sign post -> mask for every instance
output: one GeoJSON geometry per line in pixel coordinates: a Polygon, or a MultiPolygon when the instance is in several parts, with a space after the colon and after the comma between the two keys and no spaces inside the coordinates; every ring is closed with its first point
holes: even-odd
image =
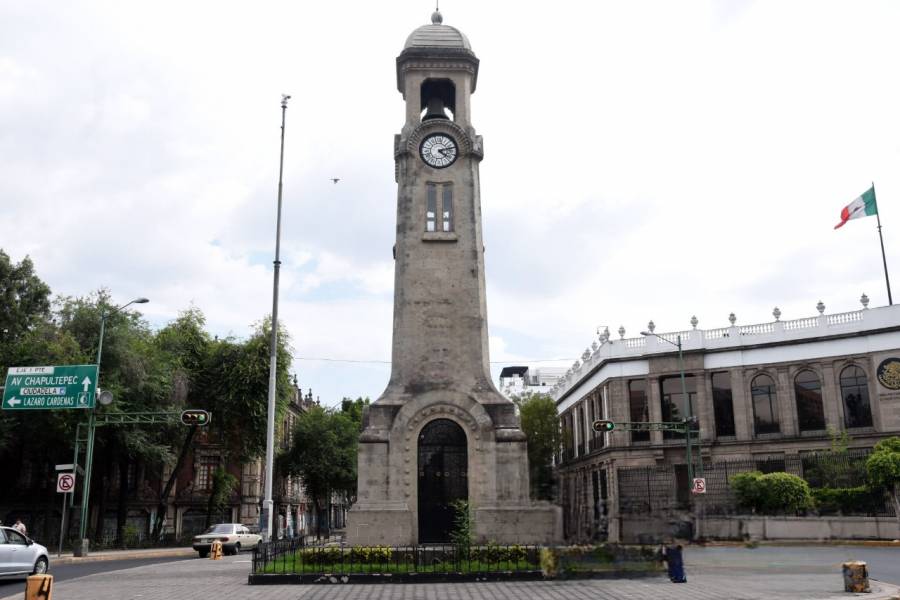
{"type": "MultiPolygon", "coordinates": [[[[60,534],[58,548],[58,557],[61,557],[63,543],[66,527],[66,506],[67,494],[74,493],[76,476],[74,472],[62,472],[58,474],[57,487],[57,492],[63,494],[60,534]]],[[[57,470],[63,469],[74,465],[57,465],[57,470]]]]}
{"type": "Polygon", "coordinates": [[[2,410],[45,410],[68,409],[90,409],[94,408],[98,369],[97,365],[70,365],[63,366],[11,367],[7,373],[2,401],[2,410]]]}

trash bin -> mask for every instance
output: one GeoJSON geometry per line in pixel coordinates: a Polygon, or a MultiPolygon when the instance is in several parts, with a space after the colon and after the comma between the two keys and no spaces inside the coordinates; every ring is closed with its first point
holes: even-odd
{"type": "Polygon", "coordinates": [[[844,587],[846,592],[861,593],[871,592],[868,579],[867,564],[861,561],[850,561],[842,564],[844,587]]]}

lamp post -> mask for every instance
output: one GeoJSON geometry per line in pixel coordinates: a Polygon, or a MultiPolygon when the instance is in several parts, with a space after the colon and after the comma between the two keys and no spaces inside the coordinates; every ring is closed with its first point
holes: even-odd
{"type": "MultiPolygon", "coordinates": [[[[640,334],[647,337],[651,336],[677,347],[678,353],[679,367],[682,395],[687,401],[687,408],[686,449],[686,456],[688,472],[688,478],[691,486],[693,486],[694,473],[693,468],[692,441],[693,434],[692,427],[694,420],[692,401],[686,390],[685,372],[681,336],[678,334],[675,342],[651,332],[643,331],[640,334]]],[[[699,470],[702,475],[703,470],[701,453],[699,463],[699,470]]],[[[699,427],[698,429],[698,443],[699,441],[699,427]]]]}
{"type": "Polygon", "coordinates": [[[270,364],[268,388],[265,472],[264,502],[263,509],[264,541],[270,541],[272,536],[273,520],[273,483],[274,441],[277,371],[277,336],[280,262],[280,244],[282,201],[282,189],[286,108],[290,95],[282,94],[281,108],[282,113],[280,157],[277,199],[276,240],[273,279],[273,305],[271,322],[270,345],[270,364]]]}
{"type": "MultiPolygon", "coordinates": [[[[88,435],[86,447],[85,465],[80,524],[79,522],[80,555],[86,555],[89,543],[86,536],[91,478],[96,425],[95,408],[89,410],[88,435]]],[[[150,302],[147,298],[140,297],[109,311],[102,308],[100,322],[100,330],[96,362],[97,368],[97,388],[99,389],[99,377],[106,320],[111,316],[134,304],[142,304],[150,302]]]]}

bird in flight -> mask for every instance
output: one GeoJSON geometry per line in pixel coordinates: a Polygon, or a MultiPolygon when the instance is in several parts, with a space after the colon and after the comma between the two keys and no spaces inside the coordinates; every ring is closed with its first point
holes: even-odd
{"type": "Polygon", "coordinates": [[[335,184],[337,184],[340,180],[340,178],[330,178],[331,181],[335,184]]]}

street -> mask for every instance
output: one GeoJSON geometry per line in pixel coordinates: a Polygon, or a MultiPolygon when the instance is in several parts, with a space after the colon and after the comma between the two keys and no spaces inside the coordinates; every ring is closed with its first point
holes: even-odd
{"type": "Polygon", "coordinates": [[[841,563],[852,560],[860,560],[867,563],[870,577],[878,580],[900,585],[900,547],[838,546],[772,546],[766,545],[755,548],[710,546],[706,547],[691,547],[685,550],[685,559],[688,570],[695,567],[711,572],[725,572],[740,571],[762,573],[799,571],[813,573],[817,572],[826,573],[839,572],[841,563]]]}
{"type": "MultiPolygon", "coordinates": [[[[639,579],[413,584],[303,585],[251,586],[246,584],[251,555],[246,554],[217,561],[197,559],[154,561],[119,561],[82,566],[100,569],[90,574],[75,576],[60,567],[54,589],[56,597],[68,600],[105,600],[137,598],[144,600],[164,600],[195,597],[198,593],[216,599],[239,599],[294,600],[298,598],[314,600],[360,599],[447,600],[462,598],[469,600],[560,600],[596,600],[662,598],[677,600],[717,599],[744,600],[780,599],[826,600],[850,597],[843,592],[839,562],[847,558],[864,558],[872,561],[873,568],[891,574],[889,562],[900,552],[899,548],[809,547],[763,547],[753,549],[722,547],[688,549],[688,584],[671,584],[664,576],[639,579]]],[[[873,594],[865,596],[870,599],[887,598],[899,590],[894,586],[873,583],[873,594]]],[[[21,583],[0,586],[0,595],[5,600],[21,597],[21,583]]]]}
{"type": "MultiPolygon", "coordinates": [[[[54,565],[55,553],[51,558],[51,567],[49,573],[54,576],[54,584],[90,575],[170,562],[196,559],[196,555],[184,557],[158,557],[142,559],[106,560],[54,565]]],[[[24,580],[0,580],[0,597],[4,597],[14,593],[21,594],[20,590],[24,590],[24,580]]]]}

